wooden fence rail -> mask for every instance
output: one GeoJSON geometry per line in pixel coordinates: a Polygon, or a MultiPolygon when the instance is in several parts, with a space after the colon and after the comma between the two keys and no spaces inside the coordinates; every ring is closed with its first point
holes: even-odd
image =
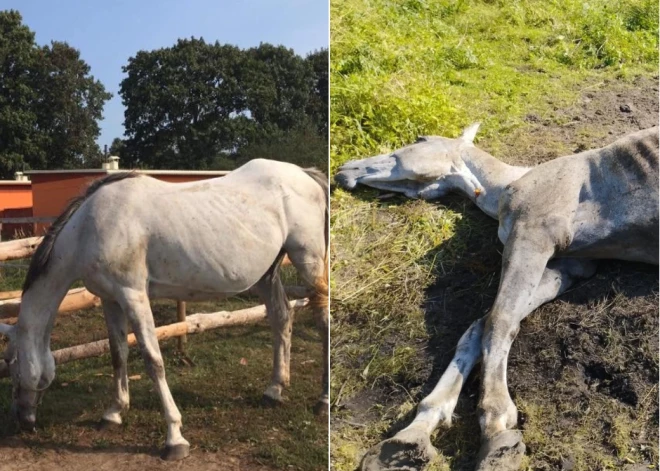
{"type": "Polygon", "coordinates": [[[57,217],[11,217],[7,218],[0,218],[0,224],[19,224],[42,223],[51,223],[55,221],[57,217]]]}
{"type": "MultiPolygon", "coordinates": [[[[266,318],[266,311],[265,304],[235,311],[222,311],[211,313],[201,313],[188,316],[185,321],[155,328],[158,340],[189,334],[199,333],[221,327],[252,324],[260,322],[266,318]]],[[[69,347],[54,351],[53,355],[56,365],[72,361],[101,355],[109,351],[109,339],[104,339],[98,341],[69,347]]],[[[290,301],[291,308],[299,308],[308,305],[308,298],[290,301]]],[[[7,364],[3,361],[0,365],[0,377],[7,377],[9,373],[7,364]]],[[[134,334],[128,334],[128,346],[134,346],[138,343],[134,334]]]]}
{"type": "MultiPolygon", "coordinates": [[[[101,300],[84,288],[76,288],[69,291],[62,301],[58,309],[58,313],[66,313],[101,305],[101,300]]],[[[21,299],[19,290],[18,297],[2,300],[0,302],[0,322],[8,324],[16,324],[20,309],[21,299]]],[[[0,293],[0,300],[4,296],[4,293],[0,293]]],[[[17,292],[9,292],[8,293],[14,294],[17,292]]]]}
{"type": "Polygon", "coordinates": [[[0,261],[3,261],[19,259],[30,257],[34,252],[36,248],[42,241],[43,237],[30,237],[32,238],[20,239],[4,242],[0,242],[0,261]]]}

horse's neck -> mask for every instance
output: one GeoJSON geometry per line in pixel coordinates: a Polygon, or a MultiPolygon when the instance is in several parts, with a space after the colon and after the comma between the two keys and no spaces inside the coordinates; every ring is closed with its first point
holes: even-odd
{"type": "Polygon", "coordinates": [[[504,163],[487,153],[475,147],[470,147],[464,149],[461,153],[461,157],[470,171],[479,182],[482,190],[478,193],[466,194],[479,208],[494,219],[498,219],[498,206],[499,198],[502,192],[507,185],[518,179],[528,172],[531,168],[512,166],[504,163]]]}
{"type": "Polygon", "coordinates": [[[70,282],[65,276],[53,275],[51,269],[49,272],[36,279],[27,291],[23,295],[17,325],[17,338],[19,351],[28,356],[32,361],[42,362],[44,355],[50,355],[50,338],[58,308],[67,292],[70,282]]]}

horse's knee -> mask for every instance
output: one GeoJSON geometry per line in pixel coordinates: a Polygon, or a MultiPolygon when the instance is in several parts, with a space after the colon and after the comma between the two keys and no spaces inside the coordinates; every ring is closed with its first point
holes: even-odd
{"type": "Polygon", "coordinates": [[[145,352],[144,357],[146,369],[150,377],[154,380],[164,377],[165,372],[164,363],[162,357],[155,355],[150,352],[145,352]]]}

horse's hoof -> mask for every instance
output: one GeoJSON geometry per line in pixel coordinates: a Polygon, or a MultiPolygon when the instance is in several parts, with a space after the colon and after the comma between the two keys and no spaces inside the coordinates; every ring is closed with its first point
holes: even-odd
{"type": "Polygon", "coordinates": [[[181,460],[189,456],[190,452],[190,444],[179,444],[181,445],[166,446],[163,451],[161,455],[161,459],[168,461],[174,461],[181,460]]]}
{"type": "Polygon", "coordinates": [[[96,427],[98,431],[105,431],[114,429],[118,428],[121,424],[102,418],[98,423],[96,427]]]}
{"type": "Polygon", "coordinates": [[[284,402],[282,398],[281,397],[277,398],[275,398],[265,393],[262,397],[262,404],[264,407],[271,408],[276,408],[282,406],[284,402]]]}
{"type": "Polygon", "coordinates": [[[378,444],[371,448],[363,458],[360,467],[360,471],[414,471],[423,470],[433,459],[437,457],[437,452],[430,442],[429,436],[420,431],[414,430],[404,430],[393,437],[378,444]]]}
{"type": "Polygon", "coordinates": [[[496,434],[482,444],[478,457],[476,471],[519,471],[526,448],[522,440],[522,432],[518,430],[504,430],[496,434]]]}
{"type": "Polygon", "coordinates": [[[319,417],[324,417],[328,415],[329,411],[329,402],[318,400],[313,409],[314,414],[319,417]]]}

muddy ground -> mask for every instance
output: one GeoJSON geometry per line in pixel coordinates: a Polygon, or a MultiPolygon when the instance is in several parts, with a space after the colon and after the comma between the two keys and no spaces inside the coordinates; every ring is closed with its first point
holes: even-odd
{"type": "MultiPolygon", "coordinates": [[[[637,470],[658,466],[658,269],[654,266],[613,261],[602,261],[596,276],[577,285],[556,300],[540,308],[524,322],[511,351],[508,370],[508,384],[513,398],[520,410],[520,424],[527,446],[526,470],[624,469],[637,470]]],[[[516,131],[499,142],[479,141],[478,146],[510,164],[533,165],[560,156],[603,146],[626,134],[658,124],[658,77],[637,79],[633,84],[609,81],[585,85],[576,104],[566,109],[556,108],[549,116],[527,115],[527,128],[516,131]]],[[[418,401],[431,390],[451,359],[458,339],[472,322],[486,313],[494,300],[498,286],[502,245],[497,238],[497,224],[463,198],[451,197],[438,203],[462,214],[463,218],[454,237],[463,238],[467,248],[449,273],[438,273],[437,282],[425,293],[426,326],[432,340],[414,345],[419,354],[428,357],[428,369],[416,373],[420,381],[401,385],[408,390],[422,389],[414,399],[418,401]],[[484,230],[469,231],[477,225],[484,230]]],[[[444,456],[453,457],[451,470],[472,471],[479,444],[479,430],[476,412],[479,388],[478,370],[470,376],[459,399],[454,428],[438,431],[434,444],[444,456]]],[[[341,402],[342,419],[332,422],[333,434],[343,428],[366,427],[383,419],[372,407],[376,403],[384,405],[382,410],[403,402],[410,396],[400,388],[382,384],[341,402]]],[[[411,411],[381,436],[386,439],[408,424],[415,413],[411,411]]]]}

